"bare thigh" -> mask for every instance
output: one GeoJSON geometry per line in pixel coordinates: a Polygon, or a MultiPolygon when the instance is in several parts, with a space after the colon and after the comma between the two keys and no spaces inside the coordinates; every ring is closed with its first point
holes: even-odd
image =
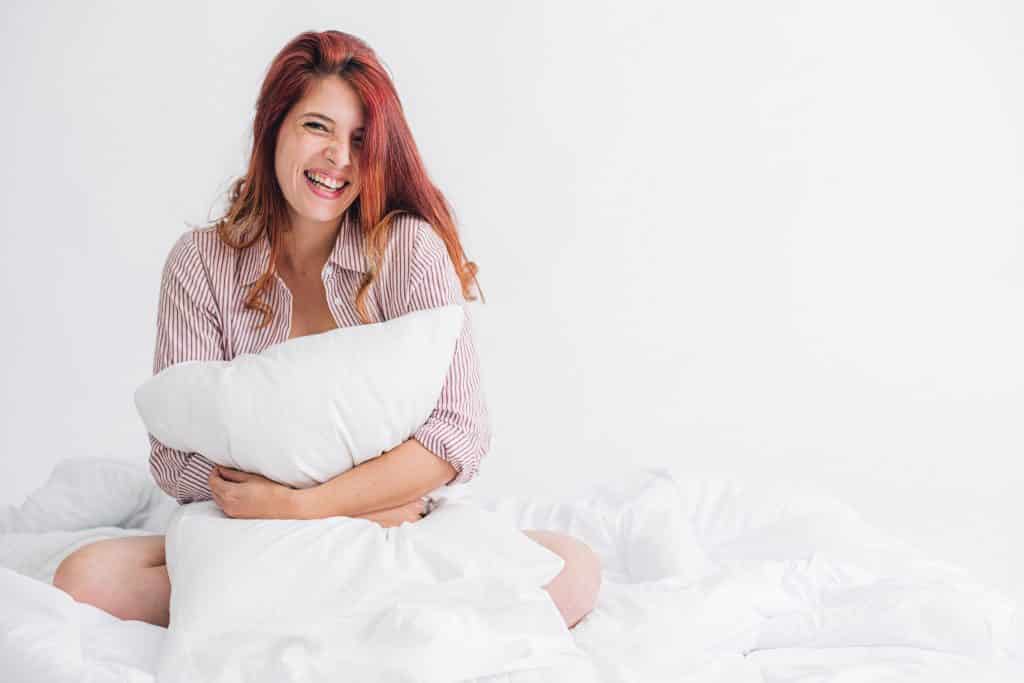
{"type": "Polygon", "coordinates": [[[91,604],[121,619],[139,620],[165,627],[169,624],[170,584],[165,563],[165,537],[161,535],[144,535],[101,540],[79,548],[64,559],[55,572],[53,583],[78,601],[91,604]]]}

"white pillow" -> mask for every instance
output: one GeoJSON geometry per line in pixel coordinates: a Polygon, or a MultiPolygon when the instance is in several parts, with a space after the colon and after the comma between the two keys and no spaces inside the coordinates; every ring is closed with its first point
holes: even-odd
{"type": "Polygon", "coordinates": [[[220,465],[255,473],[292,487],[307,488],[324,482],[395,447],[410,437],[429,417],[438,400],[465,319],[461,304],[452,305],[417,311],[384,322],[353,326],[287,340],[269,347],[257,354],[242,354],[229,361],[184,361],[167,367],[141,385],[135,392],[135,405],[149,433],[170,448],[197,453],[220,465]]]}
{"type": "MultiPolygon", "coordinates": [[[[329,680],[450,681],[549,665],[562,658],[580,655],[557,607],[543,587],[564,569],[564,560],[491,512],[442,496],[439,507],[424,519],[388,529],[362,518],[338,516],[314,520],[231,519],[211,500],[182,506],[172,515],[166,530],[166,561],[171,584],[170,623],[156,677],[163,683],[182,681],[274,683],[329,680]]],[[[201,453],[212,461],[302,488],[321,483],[400,444],[428,419],[441,391],[465,317],[461,304],[415,312],[381,323],[349,327],[290,340],[228,361],[187,361],[167,367],[136,390],[135,403],[149,432],[170,448],[201,453]]]]}
{"type": "Polygon", "coordinates": [[[566,658],[584,658],[553,601],[543,587],[564,568],[564,560],[502,519],[472,503],[446,500],[420,521],[386,529],[369,520],[340,516],[314,520],[259,520],[226,518],[212,500],[181,506],[172,517],[166,536],[167,567],[171,583],[170,622],[156,671],[160,683],[228,683],[312,683],[332,681],[376,681],[444,683],[538,667],[553,667],[566,658]]]}

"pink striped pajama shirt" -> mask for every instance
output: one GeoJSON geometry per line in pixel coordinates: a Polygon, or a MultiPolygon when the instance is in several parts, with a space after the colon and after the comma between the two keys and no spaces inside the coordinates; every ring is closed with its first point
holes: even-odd
{"type": "MultiPolygon", "coordinates": [[[[256,329],[263,313],[244,308],[244,296],[262,273],[269,260],[270,246],[266,235],[244,251],[222,244],[214,227],[188,229],[172,246],[161,276],[153,373],[185,360],[229,360],[243,353],[255,353],[289,338],[293,297],[282,279],[277,275],[263,299],[274,308],[274,317],[264,329],[256,329]]],[[[491,442],[491,428],[481,384],[479,363],[474,344],[470,313],[444,243],[425,220],[403,214],[394,220],[380,273],[365,297],[371,322],[382,322],[413,311],[462,302],[467,317],[437,404],[427,421],[412,434],[423,446],[452,465],[458,472],[450,484],[465,483],[475,477],[491,442]]],[[[361,277],[369,269],[363,255],[363,237],[358,225],[346,215],[322,275],[329,308],[339,328],[361,324],[354,304],[361,277]]],[[[150,470],[158,485],[180,503],[212,499],[207,478],[214,465],[200,453],[170,449],[150,434],[150,470]]]]}

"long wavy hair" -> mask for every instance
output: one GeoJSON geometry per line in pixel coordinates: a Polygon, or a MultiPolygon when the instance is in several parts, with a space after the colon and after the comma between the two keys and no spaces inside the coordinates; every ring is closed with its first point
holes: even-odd
{"type": "Polygon", "coordinates": [[[391,221],[401,214],[412,214],[428,222],[445,243],[467,301],[477,299],[469,293],[471,280],[483,296],[476,278],[478,266],[466,258],[455,223],[454,213],[440,190],[430,181],[408,126],[395,87],[373,50],[363,40],[344,32],[329,30],[321,32],[303,32],[288,42],[271,63],[262,84],[254,118],[251,156],[246,174],[234,180],[228,188],[228,208],[224,215],[213,222],[222,241],[235,249],[246,249],[266,234],[272,247],[268,266],[246,296],[245,308],[259,310],[265,315],[258,328],[265,327],[272,319],[272,310],[263,297],[272,284],[280,242],[279,234],[289,224],[287,202],[277,182],[274,159],[278,132],[289,110],[305,96],[316,80],[337,74],[353,88],[364,106],[365,130],[359,161],[361,192],[347,210],[363,234],[369,268],[357,292],[355,304],[362,323],[370,322],[365,300],[368,290],[376,279],[387,244],[391,221]]]}

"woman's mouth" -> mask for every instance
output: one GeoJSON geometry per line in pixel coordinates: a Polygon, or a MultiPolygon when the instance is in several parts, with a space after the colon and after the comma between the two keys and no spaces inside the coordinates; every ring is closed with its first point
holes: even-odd
{"type": "Polygon", "coordinates": [[[307,185],[313,193],[322,198],[327,199],[336,199],[340,197],[343,192],[348,186],[349,182],[344,182],[341,187],[335,190],[310,176],[308,171],[304,171],[304,175],[307,185]]]}

